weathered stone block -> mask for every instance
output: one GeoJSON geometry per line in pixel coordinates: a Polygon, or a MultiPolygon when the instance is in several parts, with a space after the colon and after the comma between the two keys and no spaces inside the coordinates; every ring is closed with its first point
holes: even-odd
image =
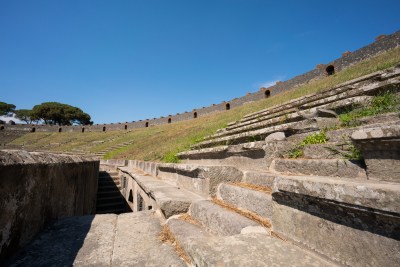
{"type": "Polygon", "coordinates": [[[175,173],[177,178],[176,179],[177,186],[181,186],[191,191],[201,194],[205,196],[212,195],[212,196],[216,194],[217,188],[218,185],[223,182],[234,182],[241,181],[243,177],[243,172],[232,166],[200,166],[196,165],[174,164],[163,164],[159,166],[159,170],[163,175],[167,173],[175,173]]]}
{"type": "Polygon", "coordinates": [[[272,214],[272,199],[271,195],[264,192],[257,191],[229,184],[221,184],[218,189],[218,197],[224,201],[238,208],[256,213],[262,217],[271,218],[272,214]]]}
{"type": "Polygon", "coordinates": [[[274,204],[272,221],[273,227],[273,231],[302,246],[346,266],[397,266],[400,261],[399,222],[400,217],[366,210],[361,210],[356,207],[348,207],[317,199],[308,198],[297,194],[283,194],[274,195],[275,204],[274,204]]]}
{"type": "Polygon", "coordinates": [[[271,163],[270,170],[274,172],[278,172],[283,174],[306,175],[324,176],[341,177],[351,178],[358,179],[366,179],[365,171],[363,168],[351,161],[342,159],[276,159],[271,163]]]}
{"type": "Polygon", "coordinates": [[[389,181],[396,182],[400,182],[400,126],[396,125],[387,125],[385,126],[362,129],[353,133],[351,137],[353,141],[361,151],[367,166],[367,174],[369,179],[389,181]]]}
{"type": "Polygon", "coordinates": [[[230,235],[240,234],[243,229],[249,226],[259,226],[259,224],[236,213],[232,211],[226,209],[218,205],[206,200],[201,200],[193,203],[190,207],[189,212],[192,217],[198,221],[205,227],[209,229],[215,233],[219,235],[225,236],[230,235]]]}

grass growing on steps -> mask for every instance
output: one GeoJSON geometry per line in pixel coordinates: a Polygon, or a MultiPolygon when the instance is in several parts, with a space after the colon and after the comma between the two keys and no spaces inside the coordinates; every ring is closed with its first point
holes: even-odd
{"type": "Polygon", "coordinates": [[[339,118],[341,122],[341,126],[346,127],[352,127],[356,126],[360,124],[358,119],[365,117],[377,115],[390,112],[400,112],[400,99],[399,95],[395,92],[388,91],[376,96],[372,100],[371,104],[365,107],[360,108],[347,111],[344,112],[339,115],[339,118]]]}
{"type": "Polygon", "coordinates": [[[72,151],[82,149],[92,152],[97,152],[130,140],[135,142],[127,146],[113,150],[106,154],[105,158],[133,159],[170,162],[177,162],[176,153],[189,149],[190,145],[200,141],[206,136],[214,133],[218,129],[223,128],[230,122],[241,119],[244,115],[271,107],[305,95],[314,93],[337,85],[341,83],[376,71],[388,68],[400,63],[400,47],[379,55],[366,61],[356,64],[346,69],[329,76],[272,97],[247,104],[227,111],[217,112],[186,121],[177,122],[158,126],[138,129],[130,131],[122,131],[71,133],[31,133],[14,140],[11,144],[20,145],[25,144],[30,149],[40,149],[54,151],[72,151]],[[58,143],[52,147],[51,143],[58,143]],[[98,141],[105,141],[103,144],[98,141]]]}
{"type": "Polygon", "coordinates": [[[308,145],[318,144],[322,144],[326,143],[328,139],[325,131],[319,131],[321,132],[314,133],[307,136],[300,143],[290,150],[289,149],[288,156],[290,158],[297,158],[302,157],[304,153],[303,151],[305,146],[308,145]]]}

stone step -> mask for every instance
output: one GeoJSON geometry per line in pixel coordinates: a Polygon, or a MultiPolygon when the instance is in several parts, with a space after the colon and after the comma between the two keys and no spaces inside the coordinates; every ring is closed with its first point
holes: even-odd
{"type": "Polygon", "coordinates": [[[272,218],[273,206],[271,192],[272,194],[272,189],[267,187],[260,186],[256,186],[251,184],[242,183],[232,184],[222,183],[218,188],[218,199],[220,199],[228,204],[232,205],[237,208],[254,213],[260,216],[269,220],[272,218]]]}
{"type": "Polygon", "coordinates": [[[243,229],[250,226],[261,226],[258,223],[242,216],[237,213],[222,207],[210,201],[207,200],[195,201],[190,207],[189,213],[193,218],[199,222],[206,228],[210,230],[214,233],[218,235],[228,236],[229,235],[240,234],[243,229]]]}
{"type": "Polygon", "coordinates": [[[217,187],[221,182],[234,182],[241,181],[243,177],[243,172],[232,166],[207,166],[188,164],[158,164],[158,176],[167,181],[178,186],[201,195],[204,196],[216,195],[217,187]]]}
{"type": "MultiPolygon", "coordinates": [[[[318,108],[313,107],[309,109],[300,111],[295,111],[284,113],[280,116],[274,118],[270,118],[272,115],[265,117],[260,117],[254,120],[251,120],[244,123],[240,123],[234,126],[228,127],[227,126],[226,131],[212,135],[210,139],[251,130],[254,130],[267,127],[273,126],[278,124],[282,124],[282,122],[293,122],[297,121],[304,120],[307,114],[317,114],[319,109],[335,110],[349,107],[353,107],[366,104],[370,102],[372,98],[371,96],[360,96],[337,100],[340,96],[331,97],[331,103],[326,104],[325,102],[317,107],[318,108]]],[[[327,101],[326,99],[323,101],[327,101]]]]}
{"type": "Polygon", "coordinates": [[[100,171],[99,174],[99,176],[117,176],[118,174],[118,172],[114,171],[106,171],[108,172],[104,171],[100,171]]]}
{"type": "MultiPolygon", "coordinates": [[[[323,104],[336,98],[343,98],[346,103],[346,98],[357,97],[361,95],[369,95],[380,90],[384,90],[389,85],[395,85],[400,84],[399,75],[400,77],[400,68],[394,68],[393,70],[383,73],[377,81],[374,77],[372,82],[368,82],[355,86],[349,93],[345,92],[338,96],[333,96],[337,93],[328,92],[326,97],[321,97],[321,94],[317,94],[303,98],[297,102],[296,106],[309,104],[306,108],[312,108],[313,106],[309,102],[317,100],[319,106],[328,105],[330,104],[323,104]]],[[[260,125],[254,128],[246,128],[246,126],[240,131],[233,132],[224,130],[212,136],[204,138],[207,140],[194,145],[192,148],[197,149],[203,147],[209,147],[215,145],[222,145],[223,143],[244,142],[248,139],[253,137],[264,138],[267,133],[265,129],[268,129],[269,133],[272,133],[276,131],[284,131],[289,129],[284,128],[280,129],[275,129],[274,126],[267,126],[269,125],[261,122],[260,125]]],[[[278,109],[281,111],[293,107],[293,104],[285,104],[278,109]]],[[[273,109],[266,113],[270,114],[273,113],[273,109]]],[[[289,122],[288,125],[293,126],[289,122]]]]}
{"type": "Polygon", "coordinates": [[[98,183],[99,187],[102,186],[119,186],[120,184],[119,178],[117,181],[113,180],[103,180],[99,179],[98,183]]]}
{"type": "Polygon", "coordinates": [[[57,221],[38,235],[30,244],[11,260],[10,266],[134,266],[176,266],[187,266],[179,257],[171,246],[160,241],[159,236],[161,229],[159,221],[151,212],[130,213],[117,215],[113,214],[97,215],[64,218],[57,221]]]}
{"type": "Polygon", "coordinates": [[[323,122],[324,121],[317,118],[318,119],[310,119],[297,122],[285,123],[285,124],[273,126],[255,130],[251,130],[244,132],[220,137],[204,141],[191,146],[192,149],[197,149],[225,145],[232,145],[242,143],[246,143],[252,141],[256,138],[258,140],[262,140],[270,134],[277,132],[283,132],[288,133],[287,135],[304,132],[308,132],[317,131],[326,127],[318,122],[323,122]]]}
{"type": "Polygon", "coordinates": [[[334,202],[370,208],[375,210],[379,210],[387,212],[400,214],[400,206],[397,204],[400,203],[400,184],[387,182],[383,183],[379,181],[367,180],[344,179],[340,179],[332,177],[312,176],[276,175],[273,191],[273,195],[280,193],[291,193],[323,199],[334,202]]]}
{"type": "Polygon", "coordinates": [[[98,213],[102,211],[113,210],[113,211],[118,210],[116,211],[123,210],[123,212],[127,212],[126,205],[123,201],[121,201],[117,203],[111,203],[97,204],[96,207],[96,213],[98,213]]]}
{"type": "Polygon", "coordinates": [[[303,154],[300,158],[313,159],[344,159],[352,156],[352,152],[350,150],[355,147],[350,144],[352,143],[340,142],[342,143],[336,142],[328,142],[324,144],[318,144],[306,145],[303,150],[303,154]]]}
{"type": "Polygon", "coordinates": [[[243,120],[250,119],[265,114],[277,112],[288,109],[299,107],[313,101],[324,99],[331,96],[351,90],[353,91],[352,95],[361,91],[364,92],[374,88],[367,86],[371,83],[375,84],[380,81],[382,82],[387,80],[394,79],[399,75],[400,71],[398,66],[391,68],[386,70],[373,73],[354,79],[338,85],[332,88],[326,89],[316,94],[312,94],[301,97],[270,108],[245,115],[243,120]],[[355,93],[354,89],[358,90],[355,93]],[[363,88],[364,85],[367,88],[363,88]]]}
{"type": "Polygon", "coordinates": [[[270,171],[277,173],[291,175],[306,175],[330,177],[335,177],[357,179],[367,179],[366,173],[364,168],[360,166],[363,162],[359,162],[342,159],[276,159],[271,162],[270,171]]]}
{"type": "Polygon", "coordinates": [[[276,174],[274,173],[264,171],[244,170],[243,173],[244,173],[243,182],[255,185],[257,185],[265,187],[273,187],[274,181],[276,177],[276,174]]]}
{"type": "Polygon", "coordinates": [[[330,177],[306,176],[278,176],[275,180],[274,193],[274,206],[272,219],[273,231],[300,246],[305,247],[336,261],[341,265],[356,266],[396,266],[399,259],[398,254],[392,252],[399,251],[400,247],[398,226],[400,221],[400,184],[392,183],[383,183],[379,181],[341,179],[330,177]]]}
{"type": "Polygon", "coordinates": [[[97,198],[112,197],[121,196],[121,195],[120,191],[116,190],[112,190],[114,191],[98,191],[97,194],[97,198]]]}
{"type": "Polygon", "coordinates": [[[119,203],[125,200],[121,197],[123,196],[112,196],[110,197],[98,197],[97,200],[96,204],[113,203],[119,203]]]}
{"type": "Polygon", "coordinates": [[[234,166],[240,169],[265,169],[269,166],[264,159],[266,153],[264,149],[265,141],[260,141],[256,142],[253,142],[236,145],[214,147],[187,151],[176,154],[180,159],[185,160],[185,162],[189,164],[208,165],[229,165],[234,166]]]}
{"type": "Polygon", "coordinates": [[[99,181],[119,181],[120,179],[118,175],[108,176],[110,175],[102,175],[104,176],[99,176],[99,181]]]}
{"type": "Polygon", "coordinates": [[[400,183],[400,163],[399,165],[400,157],[400,128],[399,124],[395,125],[382,125],[378,127],[373,127],[367,128],[354,132],[351,137],[352,140],[360,150],[365,160],[367,170],[368,178],[372,180],[379,180],[400,183]]]}
{"type": "Polygon", "coordinates": [[[269,236],[264,232],[257,228],[247,233],[228,236],[214,236],[208,233],[201,227],[179,219],[172,219],[168,221],[168,226],[172,234],[191,260],[193,266],[335,266],[330,263],[295,246],[278,239],[269,236]]]}
{"type": "Polygon", "coordinates": [[[96,210],[96,214],[118,214],[127,213],[131,213],[131,211],[128,211],[126,207],[122,207],[114,208],[116,207],[112,207],[108,208],[103,208],[99,210],[96,210]]]}
{"type": "Polygon", "coordinates": [[[99,184],[98,191],[99,192],[111,192],[116,191],[120,192],[118,191],[122,188],[120,187],[122,186],[118,185],[104,186],[100,186],[99,184]]]}

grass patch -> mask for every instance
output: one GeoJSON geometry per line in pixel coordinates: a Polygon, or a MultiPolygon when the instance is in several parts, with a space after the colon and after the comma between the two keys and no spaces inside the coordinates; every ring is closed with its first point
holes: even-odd
{"type": "MultiPolygon", "coordinates": [[[[244,115],[266,109],[271,107],[308,94],[312,94],[355,78],[397,65],[400,61],[400,47],[392,50],[338,72],[333,75],[322,78],[269,98],[263,99],[226,111],[211,113],[188,121],[184,121],[152,127],[137,129],[130,131],[89,132],[81,133],[76,132],[50,133],[30,133],[15,140],[10,144],[23,145],[31,150],[67,151],[72,152],[78,150],[83,150],[91,152],[97,152],[102,151],[114,145],[133,140],[134,143],[121,149],[116,149],[106,154],[106,158],[147,160],[154,161],[176,161],[175,156],[177,152],[188,150],[191,145],[202,141],[205,136],[215,133],[217,129],[226,127],[227,123],[241,119],[244,115]],[[60,143],[51,147],[52,143],[60,143]]],[[[252,140],[258,140],[255,136],[252,140]]]]}
{"type": "Polygon", "coordinates": [[[299,158],[303,156],[304,152],[303,153],[305,145],[322,144],[327,143],[328,139],[325,131],[319,131],[321,132],[314,133],[307,136],[297,145],[295,147],[288,151],[288,157],[291,158],[299,158]]]}
{"type": "Polygon", "coordinates": [[[325,149],[329,150],[332,154],[336,155],[340,155],[343,158],[349,160],[363,160],[363,158],[361,152],[352,142],[348,141],[345,142],[345,143],[338,145],[341,146],[345,146],[347,147],[346,151],[340,150],[333,147],[325,147],[325,149]]]}
{"type": "Polygon", "coordinates": [[[360,125],[359,119],[365,117],[373,116],[385,113],[392,112],[399,112],[400,101],[399,96],[395,91],[387,91],[377,95],[373,98],[370,105],[365,107],[353,109],[348,110],[339,115],[340,122],[342,127],[354,127],[360,125]]]}
{"type": "Polygon", "coordinates": [[[168,152],[167,155],[166,153],[162,159],[163,162],[170,163],[179,163],[180,161],[180,160],[176,154],[178,153],[172,152],[168,152]]]}

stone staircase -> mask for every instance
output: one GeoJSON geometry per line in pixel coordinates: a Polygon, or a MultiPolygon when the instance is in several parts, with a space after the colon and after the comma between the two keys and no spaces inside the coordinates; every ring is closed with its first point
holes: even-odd
{"type": "Polygon", "coordinates": [[[118,214],[132,211],[127,204],[120,191],[121,187],[120,181],[118,176],[118,172],[114,172],[100,171],[99,174],[98,187],[96,207],[96,214],[114,213],[118,214]]]}
{"type": "Polygon", "coordinates": [[[167,164],[137,161],[128,161],[127,166],[117,168],[128,184],[121,190],[127,200],[132,194],[133,206],[140,204],[141,210],[151,208],[165,220],[164,232],[179,254],[194,266],[331,266],[396,266],[400,261],[400,209],[400,166],[399,162],[400,119],[398,113],[385,113],[358,119],[354,127],[342,127],[336,113],[345,110],[352,110],[370,105],[374,96],[388,90],[400,91],[400,67],[366,76],[318,93],[297,99],[279,106],[249,115],[193,146],[191,150],[177,154],[184,163],[167,164]],[[182,205],[175,197],[175,191],[193,192],[198,198],[185,198],[182,205]],[[306,143],[323,135],[323,142],[306,143]],[[302,151],[298,156],[292,156],[294,148],[302,151]],[[165,188],[174,193],[167,196],[165,188]]]}

